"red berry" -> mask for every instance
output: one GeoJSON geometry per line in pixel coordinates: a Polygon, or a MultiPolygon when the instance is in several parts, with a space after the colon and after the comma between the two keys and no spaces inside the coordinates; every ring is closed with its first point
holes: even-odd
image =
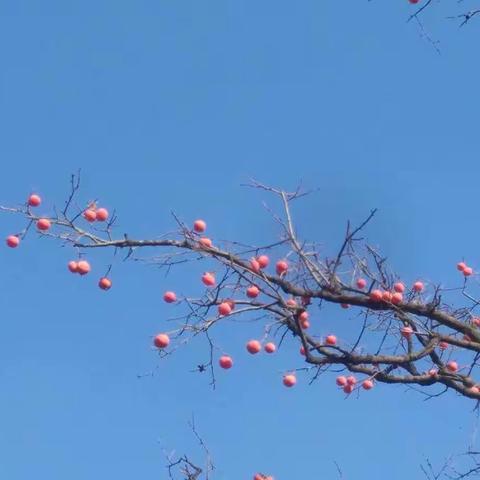
{"type": "Polygon", "coordinates": [[[206,237],[203,237],[199,239],[199,242],[203,247],[208,248],[212,248],[212,241],[211,239],[206,237]]]}
{"type": "Polygon", "coordinates": [[[347,378],[344,376],[338,376],[336,379],[336,384],[341,387],[345,387],[343,386],[347,385],[347,378]]]}
{"type": "Polygon", "coordinates": [[[355,385],[357,383],[357,379],[352,375],[353,376],[348,376],[347,379],[347,384],[350,385],[355,385]]]}
{"type": "Polygon", "coordinates": [[[416,292],[420,292],[424,290],[424,284],[422,282],[418,281],[414,283],[412,289],[416,292]]]}
{"type": "Polygon", "coordinates": [[[14,235],[11,235],[6,238],[6,244],[11,248],[15,248],[19,245],[20,241],[20,239],[18,236],[14,235]]]}
{"type": "Polygon", "coordinates": [[[305,330],[309,328],[310,326],[310,322],[308,320],[304,320],[300,322],[300,325],[303,330],[305,330]]]}
{"type": "Polygon", "coordinates": [[[28,205],[34,207],[36,207],[40,205],[41,203],[41,198],[39,195],[35,194],[31,194],[28,199],[28,205]]]}
{"type": "Polygon", "coordinates": [[[77,273],[78,271],[78,263],[75,261],[71,261],[69,262],[68,263],[68,267],[69,271],[73,273],[77,273]]]}
{"type": "Polygon", "coordinates": [[[232,309],[229,303],[227,302],[221,302],[218,307],[218,311],[219,315],[224,316],[229,315],[232,311],[232,309]]]}
{"type": "Polygon", "coordinates": [[[168,335],[163,333],[157,335],[154,339],[154,345],[158,348],[163,349],[161,348],[166,348],[169,344],[170,343],[170,339],[168,335]]]}
{"type": "Polygon", "coordinates": [[[254,285],[248,287],[246,291],[247,296],[250,298],[256,298],[259,294],[260,292],[258,287],[254,285]]]}
{"type": "Polygon", "coordinates": [[[103,290],[108,290],[111,288],[112,284],[111,280],[105,277],[102,277],[99,281],[99,287],[103,290]]]}
{"type": "Polygon", "coordinates": [[[449,361],[446,365],[447,370],[448,370],[453,373],[457,372],[458,370],[458,366],[457,362],[453,361],[449,361]]]}
{"type": "Polygon", "coordinates": [[[206,228],[206,222],[202,220],[196,220],[194,223],[193,227],[194,231],[198,233],[202,233],[205,232],[206,228]]]}
{"type": "Polygon", "coordinates": [[[167,303],[172,303],[176,302],[177,298],[175,292],[171,291],[166,291],[163,296],[164,301],[167,303]]]}
{"type": "Polygon", "coordinates": [[[412,336],[413,332],[413,329],[409,326],[405,326],[401,328],[401,334],[404,338],[408,339],[412,336]]]}
{"type": "Polygon", "coordinates": [[[480,317],[474,317],[473,319],[472,317],[472,321],[471,319],[473,325],[478,326],[476,327],[480,326],[480,317]]]}
{"type": "Polygon", "coordinates": [[[304,321],[308,321],[309,317],[309,315],[307,311],[302,311],[299,316],[299,320],[302,322],[304,321]]]}
{"type": "Polygon", "coordinates": [[[287,272],[288,268],[288,264],[285,260],[281,260],[276,263],[276,273],[279,275],[285,274],[287,272]]]}
{"type": "Polygon", "coordinates": [[[362,385],[363,389],[368,390],[372,389],[374,386],[374,384],[372,380],[368,379],[362,382],[362,385]]]}
{"type": "Polygon", "coordinates": [[[463,272],[464,269],[468,267],[467,266],[465,262],[460,262],[458,263],[457,264],[457,269],[462,272],[463,272]]]}
{"type": "Polygon", "coordinates": [[[335,335],[328,335],[325,340],[326,344],[331,346],[336,345],[337,341],[337,339],[335,335]]]}
{"type": "Polygon", "coordinates": [[[256,354],[260,352],[261,350],[261,345],[259,341],[257,340],[251,340],[247,342],[246,347],[247,351],[251,354],[256,354]]]}
{"type": "Polygon", "coordinates": [[[297,306],[297,302],[293,299],[291,298],[286,301],[286,305],[293,308],[297,306]]]}
{"type": "Polygon", "coordinates": [[[293,374],[285,374],[283,378],[283,384],[287,387],[292,387],[296,384],[297,380],[295,375],[293,374]]]}
{"type": "Polygon", "coordinates": [[[390,292],[386,291],[385,290],[382,294],[382,300],[389,303],[392,299],[392,294],[390,292]]]}
{"type": "Polygon", "coordinates": [[[107,209],[105,208],[100,208],[96,210],[96,220],[102,222],[107,220],[109,216],[109,213],[107,209]]]}
{"type": "Polygon", "coordinates": [[[276,350],[276,346],[273,342],[269,342],[265,344],[264,347],[265,352],[270,354],[275,352],[276,350]]]}
{"type": "Polygon", "coordinates": [[[210,287],[215,285],[216,281],[215,282],[215,277],[212,273],[208,272],[205,272],[202,277],[202,281],[206,286],[210,287]]]}
{"type": "Polygon", "coordinates": [[[370,294],[370,299],[375,302],[378,302],[382,300],[383,295],[381,290],[377,289],[374,289],[370,294]]]}
{"type": "Polygon", "coordinates": [[[77,263],[77,270],[80,275],[84,275],[89,273],[91,269],[91,267],[88,261],[82,260],[77,263]]]}
{"type": "Polygon", "coordinates": [[[263,269],[267,267],[269,263],[269,257],[266,255],[262,255],[258,257],[257,256],[257,260],[261,269],[263,269]]]}
{"type": "Polygon", "coordinates": [[[363,278],[359,278],[356,282],[357,287],[360,289],[364,289],[366,287],[367,283],[365,279],[363,278]]]}
{"type": "Polygon", "coordinates": [[[230,369],[233,365],[233,361],[231,357],[227,355],[224,355],[220,357],[219,362],[220,367],[224,369],[230,369]]]}
{"type": "Polygon", "coordinates": [[[391,303],[395,304],[396,305],[400,304],[403,300],[403,296],[402,293],[396,292],[393,295],[392,293],[391,303]]]}
{"type": "Polygon", "coordinates": [[[96,211],[90,208],[88,209],[86,209],[83,214],[84,218],[89,222],[93,222],[96,220],[97,216],[97,215],[96,211]]]}
{"type": "Polygon", "coordinates": [[[47,231],[51,226],[51,221],[45,218],[40,218],[37,222],[37,228],[42,231],[47,231]]]}
{"type": "Polygon", "coordinates": [[[348,384],[343,387],[343,391],[347,394],[351,394],[352,393],[354,389],[354,385],[352,384],[348,384]]]}
{"type": "Polygon", "coordinates": [[[405,289],[404,283],[398,282],[396,283],[395,283],[393,287],[395,291],[396,292],[400,293],[404,293],[405,289]]]}
{"type": "Polygon", "coordinates": [[[473,273],[473,269],[470,267],[466,267],[463,271],[463,275],[466,277],[471,276],[473,273]]]}
{"type": "Polygon", "coordinates": [[[250,261],[250,266],[251,270],[255,272],[255,273],[259,273],[260,271],[260,265],[258,261],[254,258],[253,257],[250,261]]]}
{"type": "Polygon", "coordinates": [[[446,350],[449,346],[448,342],[442,341],[438,343],[440,344],[438,345],[441,350],[446,350]]]}

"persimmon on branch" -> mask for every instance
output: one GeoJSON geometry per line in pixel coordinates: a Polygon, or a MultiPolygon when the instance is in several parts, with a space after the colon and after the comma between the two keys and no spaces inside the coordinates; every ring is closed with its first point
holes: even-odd
{"type": "MultiPolygon", "coordinates": [[[[178,327],[155,335],[154,342],[161,357],[173,354],[178,348],[187,346],[190,339],[203,334],[208,341],[207,359],[196,367],[199,372],[209,370],[213,386],[217,366],[227,369],[233,366],[233,358],[221,350],[215,340],[215,326],[234,320],[256,320],[263,330],[262,336],[256,331],[246,346],[249,354],[258,354],[262,348],[273,355],[288,335],[298,344],[305,366],[294,365],[283,377],[283,383],[290,387],[296,384],[298,372],[308,372],[311,382],[329,370],[340,374],[334,382],[347,394],[363,389],[368,391],[378,384],[401,384],[416,389],[430,398],[451,390],[465,397],[480,400],[480,382],[477,377],[480,354],[480,319],[473,315],[480,302],[468,291],[475,274],[463,261],[457,265],[462,281],[458,287],[451,289],[417,280],[409,287],[388,268],[385,258],[362,238],[362,233],[375,216],[375,209],[356,228],[348,222],[344,239],[335,255],[323,257],[317,244],[306,242],[297,233],[290,205],[306,195],[301,189],[289,192],[252,181],[249,186],[269,193],[280,202],[282,215],[269,211],[281,232],[280,239],[262,247],[249,246],[236,242],[218,242],[205,236],[206,222],[198,219],[191,228],[174,214],[176,229],[171,233],[149,239],[138,239],[126,234],[119,238],[114,235],[116,217],[95,202],[77,203],[80,187],[80,176],[72,176],[70,193],[61,211],[55,208],[48,217],[36,214],[42,199],[36,194],[30,196],[26,204],[0,209],[24,218],[27,224],[23,230],[6,238],[9,247],[17,247],[35,228],[39,235],[70,245],[78,256],[68,264],[70,271],[85,275],[90,272],[89,251],[96,249],[125,252],[123,259],[146,259],[139,253],[152,249],[161,252],[151,260],[161,267],[170,269],[181,263],[210,260],[216,263],[215,272],[205,272],[201,278],[206,288],[200,298],[177,298],[175,292],[167,291],[163,299],[169,303],[177,302],[184,306],[184,313],[177,320],[178,327]],[[322,310],[325,304],[334,304],[355,316],[357,323],[348,336],[340,338],[322,326],[322,310]],[[461,308],[452,307],[445,299],[456,295],[465,302],[461,308]],[[275,269],[269,268],[275,259],[275,269]],[[356,373],[362,378],[358,383],[356,373]]],[[[111,271],[115,265],[110,263],[98,284],[106,291],[112,286],[111,271]]]]}

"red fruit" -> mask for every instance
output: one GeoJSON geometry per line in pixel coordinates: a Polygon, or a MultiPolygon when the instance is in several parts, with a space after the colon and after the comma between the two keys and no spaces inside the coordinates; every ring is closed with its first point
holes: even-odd
{"type": "Polygon", "coordinates": [[[474,317],[473,319],[472,317],[472,321],[471,319],[473,325],[478,326],[476,327],[480,326],[480,317],[474,317]]]}
{"type": "Polygon", "coordinates": [[[305,349],[303,345],[300,347],[300,354],[304,356],[306,355],[305,349]]]}
{"type": "Polygon", "coordinates": [[[163,349],[161,348],[166,348],[169,344],[170,343],[170,339],[168,335],[163,333],[157,335],[154,339],[154,345],[158,348],[163,349]]]}
{"type": "Polygon", "coordinates": [[[292,387],[296,384],[297,380],[295,375],[293,374],[285,374],[283,378],[283,384],[287,387],[292,387]]]}
{"type": "Polygon", "coordinates": [[[413,332],[413,329],[409,326],[405,326],[401,328],[401,334],[404,338],[408,339],[412,336],[413,332]]]}
{"type": "Polygon", "coordinates": [[[108,290],[111,288],[112,284],[111,280],[105,277],[102,277],[99,281],[99,287],[104,290],[108,290]]]}
{"type": "Polygon", "coordinates": [[[248,287],[246,291],[247,296],[250,298],[256,298],[259,294],[260,292],[258,287],[254,285],[248,287]]]}
{"type": "Polygon", "coordinates": [[[288,269],[288,264],[285,260],[281,260],[276,263],[276,272],[278,275],[282,275],[286,273],[288,269]]]}
{"type": "Polygon", "coordinates": [[[109,215],[109,213],[107,209],[105,208],[100,208],[96,210],[96,220],[99,221],[105,221],[108,219],[109,215]]]}
{"type": "Polygon", "coordinates": [[[366,287],[367,283],[365,279],[363,278],[359,278],[356,282],[357,287],[360,289],[364,289],[366,287]]]}
{"type": "Polygon", "coordinates": [[[337,339],[335,335],[328,335],[325,340],[326,344],[331,346],[336,345],[337,341],[337,339]]]}
{"type": "Polygon", "coordinates": [[[396,292],[400,293],[404,293],[405,289],[404,283],[398,282],[396,283],[395,283],[393,287],[395,291],[396,292]]]}
{"type": "Polygon", "coordinates": [[[343,309],[347,309],[351,306],[348,304],[342,303],[341,306],[343,309]]]}
{"type": "Polygon", "coordinates": [[[372,380],[368,379],[362,382],[362,385],[363,389],[368,390],[372,389],[374,386],[374,384],[372,380]]]}
{"type": "Polygon", "coordinates": [[[91,269],[91,267],[88,261],[82,260],[77,263],[77,270],[80,275],[84,275],[89,273],[91,269]]]}
{"type": "Polygon", "coordinates": [[[78,271],[78,263],[75,261],[71,261],[69,262],[68,263],[68,267],[69,271],[73,273],[77,273],[78,271]]]}
{"type": "Polygon", "coordinates": [[[467,266],[465,262],[461,262],[457,263],[457,270],[461,271],[462,273],[464,269],[468,267],[467,266]]]}
{"type": "Polygon", "coordinates": [[[47,231],[51,226],[51,221],[45,218],[40,218],[37,222],[37,228],[42,231],[47,231]]]}
{"type": "Polygon", "coordinates": [[[424,284],[422,282],[418,281],[414,283],[412,289],[416,292],[420,292],[424,290],[424,284]]]}
{"type": "Polygon", "coordinates": [[[166,303],[172,303],[176,302],[177,298],[175,292],[171,291],[168,291],[164,293],[163,298],[166,303]]]}
{"type": "Polygon", "coordinates": [[[254,258],[253,257],[250,261],[250,266],[251,270],[255,272],[255,273],[259,273],[260,271],[260,265],[258,261],[254,258]]]}
{"type": "Polygon", "coordinates": [[[202,281],[206,286],[210,287],[215,285],[216,281],[215,282],[215,277],[212,273],[208,272],[205,272],[202,277],[202,281]]]}
{"type": "Polygon", "coordinates": [[[97,219],[97,215],[96,211],[90,208],[86,210],[85,210],[83,214],[84,218],[89,222],[93,222],[97,219]]]}
{"type": "Polygon", "coordinates": [[[233,365],[233,361],[231,357],[227,355],[224,355],[220,357],[219,362],[220,367],[224,369],[230,369],[233,365]]]}
{"type": "Polygon", "coordinates": [[[348,384],[343,387],[343,391],[347,394],[351,394],[352,393],[354,389],[354,385],[352,384],[348,384]]]}
{"type": "Polygon", "coordinates": [[[474,386],[470,387],[469,391],[474,394],[479,394],[480,392],[480,388],[477,386],[474,386]]]}
{"type": "Polygon", "coordinates": [[[343,386],[347,385],[347,378],[344,376],[338,376],[336,379],[336,384],[341,387],[345,387],[343,386]]]}
{"type": "Polygon", "coordinates": [[[6,244],[11,248],[15,248],[19,245],[20,241],[20,239],[18,236],[14,235],[11,235],[6,238],[6,244]]]}
{"type": "Polygon", "coordinates": [[[473,273],[473,269],[470,267],[466,267],[463,271],[464,276],[467,277],[472,275],[473,273]]]}
{"type": "Polygon", "coordinates": [[[304,330],[308,329],[310,326],[310,322],[307,320],[303,320],[305,321],[301,321],[300,324],[301,328],[304,330]]]}
{"type": "Polygon", "coordinates": [[[393,294],[392,295],[391,302],[396,305],[400,304],[403,300],[403,296],[402,293],[396,292],[393,294]]]}
{"type": "Polygon", "coordinates": [[[199,242],[203,247],[208,248],[212,248],[212,240],[206,237],[203,237],[199,239],[199,242]]]}
{"type": "Polygon", "coordinates": [[[227,302],[221,302],[218,307],[218,311],[219,315],[224,316],[229,315],[232,311],[232,309],[229,303],[227,302]]]}
{"type": "Polygon", "coordinates": [[[458,370],[458,366],[457,362],[453,361],[449,361],[446,365],[447,370],[448,370],[453,373],[457,372],[458,370]]]}
{"type": "Polygon", "coordinates": [[[36,207],[40,205],[41,203],[41,198],[39,195],[35,194],[31,194],[28,199],[28,205],[34,207],[36,207]]]}
{"type": "Polygon", "coordinates": [[[286,301],[286,305],[290,307],[295,307],[297,306],[297,302],[293,299],[289,299],[286,301]]]}
{"type": "Polygon", "coordinates": [[[269,353],[270,354],[275,352],[276,350],[276,346],[273,342],[269,342],[265,344],[264,348],[265,352],[269,353]]]}
{"type": "Polygon", "coordinates": [[[309,315],[307,311],[300,312],[299,319],[301,322],[308,321],[309,317],[309,315]]]}
{"type": "Polygon", "coordinates": [[[382,295],[383,297],[382,291],[378,289],[374,289],[370,294],[370,299],[375,302],[378,302],[382,300],[382,295]]]}
{"type": "Polygon", "coordinates": [[[202,220],[196,220],[194,223],[193,228],[195,232],[199,233],[203,233],[206,229],[206,222],[202,220]]]}
{"type": "Polygon", "coordinates": [[[231,311],[233,311],[235,308],[235,301],[231,299],[226,299],[225,302],[226,303],[230,306],[231,311]]]}
{"type": "Polygon", "coordinates": [[[382,300],[386,302],[391,302],[392,298],[392,294],[390,292],[386,291],[385,290],[382,294],[382,300]]]}
{"type": "Polygon", "coordinates": [[[265,268],[269,265],[269,257],[266,255],[259,255],[261,256],[257,257],[257,260],[259,264],[260,268],[264,269],[265,268]]]}
{"type": "Polygon", "coordinates": [[[438,372],[438,370],[434,368],[433,368],[429,370],[428,373],[431,376],[436,376],[438,372]]]}
{"type": "Polygon", "coordinates": [[[247,342],[246,347],[247,351],[251,354],[256,354],[260,352],[261,350],[261,345],[259,341],[257,340],[251,340],[247,342]]]}
{"type": "Polygon", "coordinates": [[[357,379],[353,376],[348,376],[347,379],[347,383],[348,385],[352,385],[352,386],[356,384],[357,383],[357,379]]]}
{"type": "Polygon", "coordinates": [[[438,343],[440,344],[438,345],[441,350],[446,350],[449,346],[448,342],[442,341],[438,343]]]}

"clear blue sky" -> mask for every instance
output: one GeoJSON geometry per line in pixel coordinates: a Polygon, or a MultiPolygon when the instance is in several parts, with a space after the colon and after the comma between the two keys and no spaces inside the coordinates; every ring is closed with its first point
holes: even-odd
{"type": "MultiPolygon", "coordinates": [[[[460,30],[443,18],[445,11],[428,15],[430,33],[441,40],[441,57],[406,19],[410,6],[405,2],[272,1],[59,1],[4,0],[0,6],[0,115],[1,203],[21,202],[32,188],[46,197],[45,212],[65,198],[69,174],[81,166],[84,172],[83,199],[98,198],[119,214],[119,233],[148,238],[172,228],[171,208],[187,220],[205,217],[213,237],[261,242],[279,235],[260,206],[263,196],[238,186],[250,177],[291,189],[300,180],[320,190],[296,209],[301,234],[332,246],[338,244],[346,219],[360,220],[373,206],[381,211],[367,232],[371,241],[380,244],[399,273],[409,281],[417,277],[453,284],[458,280],[453,265],[462,255],[478,268],[478,84],[478,23],[460,30]]],[[[309,387],[301,376],[297,388],[286,390],[279,382],[281,369],[301,365],[295,346],[288,346],[276,357],[247,358],[242,344],[258,327],[222,332],[221,341],[237,358],[235,369],[219,374],[217,391],[211,392],[206,377],[187,372],[203,358],[200,344],[161,364],[150,348],[151,335],[164,328],[173,310],[160,300],[166,287],[187,294],[200,291],[198,265],[168,277],[138,263],[122,265],[114,271],[114,289],[100,293],[94,281],[110,258],[94,255],[92,278],[72,278],[64,268],[72,253],[31,235],[18,250],[0,249],[1,326],[0,343],[0,477],[10,480],[44,479],[55,480],[165,478],[163,446],[201,457],[186,423],[193,411],[218,466],[217,479],[248,480],[256,469],[272,473],[277,480],[317,477],[335,478],[335,459],[349,479],[387,478],[394,480],[420,477],[418,466],[426,455],[436,462],[467,446],[474,423],[472,403],[451,394],[430,402],[404,388],[379,386],[373,392],[346,400],[333,386],[333,376],[326,376],[309,387]],[[136,375],[157,368],[155,376],[138,380],[136,375]]],[[[22,227],[17,218],[1,216],[3,236],[22,227]]],[[[342,311],[325,320],[332,328],[349,314],[342,311]]]]}

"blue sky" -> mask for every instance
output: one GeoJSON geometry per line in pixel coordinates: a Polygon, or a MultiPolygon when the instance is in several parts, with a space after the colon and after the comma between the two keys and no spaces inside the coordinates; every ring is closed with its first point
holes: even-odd
{"type": "MultiPolygon", "coordinates": [[[[45,214],[65,199],[70,172],[84,169],[82,199],[98,198],[119,215],[118,233],[139,237],[155,236],[172,228],[171,209],[188,222],[200,216],[208,220],[211,237],[259,243],[277,238],[279,233],[260,204],[266,196],[239,186],[251,177],[289,189],[301,181],[319,191],[295,207],[300,234],[334,248],[339,242],[347,219],[360,220],[375,206],[380,212],[368,230],[368,239],[381,246],[400,275],[410,282],[418,276],[452,285],[459,284],[453,265],[463,256],[478,269],[478,99],[477,25],[461,29],[443,19],[445,11],[430,12],[425,20],[432,35],[440,40],[441,56],[405,21],[411,8],[406,2],[345,2],[308,0],[296,3],[281,1],[106,1],[98,2],[5,0],[0,7],[0,156],[2,164],[0,203],[20,203],[32,189],[45,197],[45,214]]],[[[182,269],[167,278],[150,267],[132,263],[117,266],[113,273],[114,289],[100,293],[94,282],[111,259],[105,254],[92,255],[93,272],[91,278],[71,278],[64,268],[72,253],[32,234],[18,250],[0,249],[2,326],[0,338],[0,477],[10,479],[165,478],[163,447],[202,458],[186,423],[192,414],[216,461],[218,479],[242,480],[260,469],[284,480],[315,474],[335,479],[337,461],[348,479],[420,477],[418,466],[426,455],[436,462],[467,447],[474,425],[473,404],[452,394],[428,402],[401,387],[378,386],[373,392],[345,400],[333,386],[333,376],[325,376],[311,386],[301,376],[297,388],[286,390],[279,381],[283,369],[301,365],[295,345],[286,345],[277,357],[249,358],[242,346],[261,327],[233,328],[219,332],[219,337],[236,359],[235,369],[219,373],[217,391],[211,391],[206,377],[189,373],[206,352],[199,343],[160,364],[150,347],[151,335],[166,328],[172,309],[160,300],[168,287],[184,294],[200,293],[200,266],[182,269]],[[137,374],[153,370],[155,376],[138,379],[137,374]]],[[[2,215],[0,223],[4,236],[21,228],[19,219],[2,215]]],[[[325,321],[332,327],[350,314],[337,312],[325,321]]]]}

